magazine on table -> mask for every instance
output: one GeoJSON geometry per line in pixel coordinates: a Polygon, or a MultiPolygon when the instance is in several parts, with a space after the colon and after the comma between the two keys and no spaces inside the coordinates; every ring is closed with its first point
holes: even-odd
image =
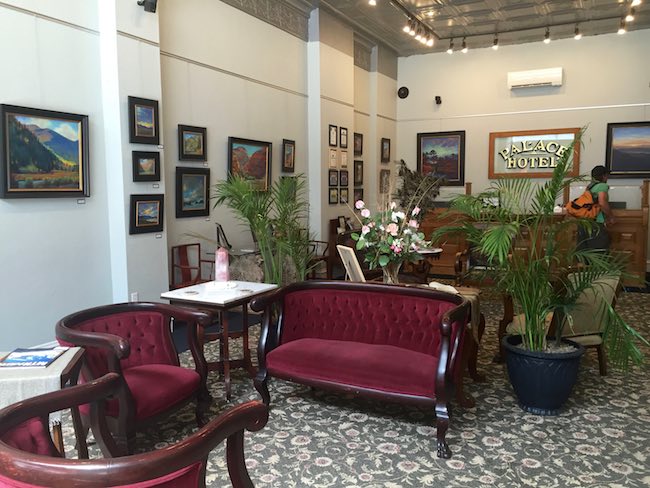
{"type": "Polygon", "coordinates": [[[20,367],[37,368],[41,368],[46,367],[55,360],[69,348],[67,347],[56,347],[52,348],[36,348],[32,349],[26,348],[19,348],[15,349],[0,360],[0,368],[16,368],[20,367]]]}

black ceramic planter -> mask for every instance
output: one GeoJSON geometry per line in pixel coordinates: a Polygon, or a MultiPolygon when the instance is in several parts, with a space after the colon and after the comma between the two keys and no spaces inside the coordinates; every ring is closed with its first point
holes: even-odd
{"type": "Polygon", "coordinates": [[[561,407],[567,400],[577,379],[580,360],[585,351],[583,346],[572,341],[563,338],[563,342],[576,346],[574,351],[559,353],[549,353],[529,351],[518,346],[522,341],[521,336],[505,336],[502,341],[506,354],[506,361],[509,377],[521,408],[526,411],[538,415],[557,415],[561,407]]]}

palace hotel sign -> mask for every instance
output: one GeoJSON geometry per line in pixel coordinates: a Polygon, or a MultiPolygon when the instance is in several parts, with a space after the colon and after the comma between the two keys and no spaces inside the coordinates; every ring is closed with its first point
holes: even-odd
{"type": "MultiPolygon", "coordinates": [[[[522,177],[545,178],[550,177],[560,158],[568,151],[580,130],[579,128],[520,131],[490,133],[490,141],[489,178],[508,177],[522,177]]],[[[579,172],[579,143],[573,147],[573,164],[570,176],[577,176],[579,172]]]]}

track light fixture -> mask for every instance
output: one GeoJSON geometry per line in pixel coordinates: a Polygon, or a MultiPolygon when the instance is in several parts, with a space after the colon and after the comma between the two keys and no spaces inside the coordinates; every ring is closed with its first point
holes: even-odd
{"type": "Polygon", "coordinates": [[[417,30],[416,31],[415,40],[420,41],[421,41],[422,37],[422,29],[418,26],[417,30]]]}
{"type": "Polygon", "coordinates": [[[454,45],[453,38],[452,39],[451,37],[449,46],[446,52],[449,54],[453,54],[453,49],[454,45]]]}
{"type": "Polygon", "coordinates": [[[546,44],[549,44],[550,42],[550,31],[549,27],[546,27],[545,35],[544,38],[543,42],[546,44]]]}
{"type": "Polygon", "coordinates": [[[411,20],[409,32],[408,32],[410,36],[415,36],[416,34],[416,22],[413,18],[413,20],[411,20]]]}
{"type": "Polygon", "coordinates": [[[620,35],[625,34],[626,32],[626,26],[625,19],[621,19],[618,31],[616,32],[620,35]]]}
{"type": "Polygon", "coordinates": [[[575,40],[579,40],[582,38],[582,34],[581,32],[578,24],[576,24],[574,31],[574,38],[575,40]]]}
{"type": "Polygon", "coordinates": [[[434,44],[434,39],[432,34],[429,34],[426,41],[426,45],[429,47],[432,47],[434,44]]]}
{"type": "Polygon", "coordinates": [[[495,34],[492,47],[493,50],[498,50],[499,46],[498,36],[499,35],[495,34]]]}
{"type": "Polygon", "coordinates": [[[403,28],[403,32],[407,33],[408,34],[410,32],[411,28],[411,20],[409,19],[406,23],[403,28]]]}
{"type": "Polygon", "coordinates": [[[630,22],[634,21],[635,17],[635,9],[632,7],[631,7],[625,19],[626,22],[630,22]]]}
{"type": "Polygon", "coordinates": [[[464,54],[468,52],[468,49],[466,43],[466,39],[467,38],[463,37],[462,46],[461,52],[464,54]]]}

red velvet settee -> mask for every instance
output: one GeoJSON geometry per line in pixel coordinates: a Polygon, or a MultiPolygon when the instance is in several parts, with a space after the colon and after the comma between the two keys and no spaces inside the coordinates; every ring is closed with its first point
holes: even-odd
{"type": "Polygon", "coordinates": [[[258,350],[259,370],[254,383],[265,404],[269,405],[268,377],[274,377],[316,387],[388,400],[435,407],[438,457],[449,458],[452,454],[445,440],[449,420],[454,371],[469,314],[469,303],[460,296],[418,287],[335,281],[308,281],[287,286],[252,300],[251,307],[257,311],[265,311],[258,350]]]}

